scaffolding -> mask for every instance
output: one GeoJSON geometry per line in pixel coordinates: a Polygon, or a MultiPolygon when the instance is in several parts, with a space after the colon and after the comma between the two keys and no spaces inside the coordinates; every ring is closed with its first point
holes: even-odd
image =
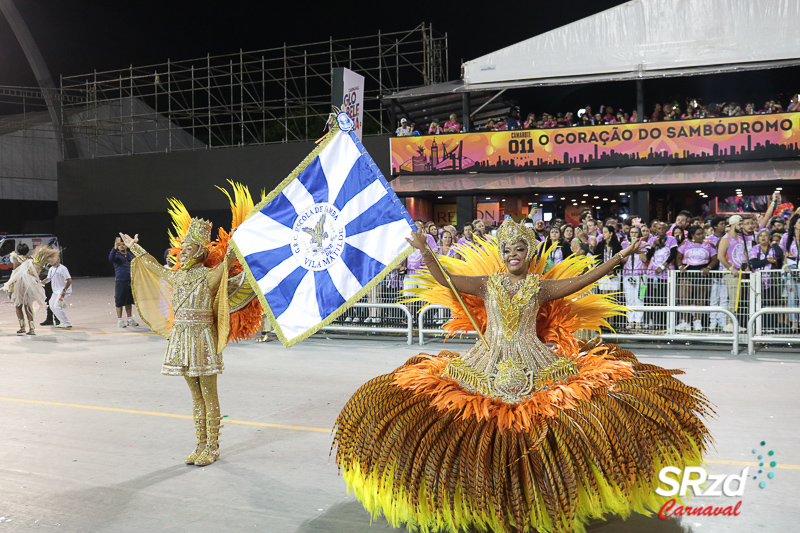
{"type": "Polygon", "coordinates": [[[379,97],[403,89],[445,81],[448,70],[447,36],[435,32],[430,24],[422,23],[413,30],[295,45],[286,44],[276,48],[163,63],[61,78],[62,120],[64,127],[65,158],[106,156],[314,140],[322,136],[331,108],[331,74],[335,67],[345,67],[365,76],[364,115],[364,135],[379,135],[393,132],[394,128],[379,97]],[[80,150],[68,150],[70,143],[80,145],[80,150]]]}

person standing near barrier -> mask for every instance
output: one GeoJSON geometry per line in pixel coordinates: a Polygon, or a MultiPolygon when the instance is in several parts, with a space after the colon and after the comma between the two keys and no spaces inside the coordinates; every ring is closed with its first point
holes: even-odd
{"type": "Polygon", "coordinates": [[[66,301],[72,295],[72,278],[66,266],[60,263],[63,250],[59,253],[59,257],[49,269],[47,278],[43,283],[51,282],[53,293],[49,301],[49,307],[53,311],[54,317],[60,322],[54,327],[62,329],[71,329],[72,325],[67,316],[65,310],[67,305],[66,301]]]}
{"type": "Polygon", "coordinates": [[[682,210],[677,216],[674,223],[673,223],[668,231],[668,234],[675,236],[674,233],[675,228],[680,228],[684,232],[688,229],[692,215],[688,210],[682,210]]]}
{"type": "MultiPolygon", "coordinates": [[[[713,307],[719,307],[728,308],[728,291],[723,274],[726,269],[718,259],[717,265],[714,271],[715,273],[712,278],[709,305],[713,307]]],[[[727,227],[727,221],[724,216],[718,215],[711,219],[711,234],[706,237],[706,241],[712,245],[715,249],[715,254],[718,254],[719,242],[725,234],[727,227]]],[[[725,313],[720,312],[710,314],[709,330],[713,331],[722,330],[727,321],[725,313]]]]}
{"type": "MultiPolygon", "coordinates": [[[[761,229],[757,235],[756,244],[749,252],[749,264],[751,272],[761,271],[761,307],[779,307],[780,292],[779,277],[769,272],[774,269],[776,274],[781,271],[783,264],[783,250],[778,246],[771,243],[769,229],[761,229]]],[[[777,324],[777,315],[767,314],[764,319],[766,333],[774,332],[777,324]]]]}
{"type": "MultiPolygon", "coordinates": [[[[602,240],[597,244],[592,253],[596,257],[600,258],[603,263],[609,261],[611,257],[620,252],[622,248],[613,226],[609,225],[602,228],[602,240]]],[[[622,269],[622,263],[612,270],[609,274],[598,283],[597,287],[600,292],[604,294],[608,294],[618,292],[621,286],[619,274],[622,269]]],[[[608,319],[614,329],[618,329],[619,317],[615,316],[608,319]]]]}
{"type": "Polygon", "coordinates": [[[486,226],[485,222],[481,219],[475,219],[472,224],[474,234],[476,237],[485,238],[486,226]]]}
{"type": "MultiPolygon", "coordinates": [[[[749,276],[749,250],[752,246],[753,236],[746,233],[743,228],[744,220],[741,215],[734,215],[729,218],[726,234],[719,240],[718,259],[727,271],[725,278],[728,294],[729,310],[738,317],[738,308],[745,300],[745,291],[742,287],[744,282],[748,282],[749,276]]],[[[722,329],[726,332],[733,332],[733,326],[729,321],[722,329]]],[[[749,219],[748,226],[752,225],[753,220],[749,219]]]]}
{"type": "MultiPolygon", "coordinates": [[[[648,267],[648,284],[645,301],[646,305],[659,306],[667,306],[667,284],[669,277],[669,271],[674,270],[674,261],[677,254],[677,243],[672,236],[667,235],[668,224],[660,221],[657,227],[658,234],[652,237],[652,243],[647,253],[648,267]]],[[[648,320],[656,329],[661,330],[666,329],[666,314],[662,312],[654,312],[648,320]]]]}
{"type": "Polygon", "coordinates": [[[549,257],[555,266],[560,263],[572,254],[570,243],[565,239],[563,237],[561,228],[554,226],[550,229],[548,238],[545,245],[545,250],[550,248],[552,245],[556,245],[556,247],[549,257]]]}
{"type": "Polygon", "coordinates": [[[115,304],[117,319],[117,326],[123,328],[129,326],[136,326],[140,325],[132,318],[132,308],[134,304],[134,299],[131,287],[130,264],[134,257],[119,237],[116,237],[114,246],[109,255],[109,261],[113,264],[115,272],[115,304]],[[123,306],[127,315],[127,324],[123,319],[122,314],[123,306]]]}
{"type": "MultiPolygon", "coordinates": [[[[644,306],[642,290],[643,286],[643,275],[646,269],[647,261],[646,254],[643,249],[642,253],[635,253],[630,256],[625,263],[622,270],[623,288],[626,306],[644,306]]],[[[628,329],[640,329],[643,323],[644,315],[644,311],[628,311],[627,316],[627,321],[628,329]]],[[[628,239],[621,243],[621,247],[624,249],[629,247],[631,242],[639,240],[643,243],[641,227],[635,226],[631,226],[629,230],[628,239]]]]}
{"type": "MultiPolygon", "coordinates": [[[[687,239],[678,249],[676,263],[680,271],[678,275],[678,305],[685,306],[707,306],[709,301],[710,285],[709,273],[718,265],[717,250],[713,245],[705,240],[705,231],[702,226],[689,226],[687,239]]],[[[697,313],[692,313],[690,326],[687,314],[683,314],[680,323],[675,328],[679,331],[703,331],[701,316],[697,313]]]]}
{"type": "Polygon", "coordinates": [[[462,231],[463,235],[457,242],[457,244],[468,244],[473,245],[474,241],[473,224],[468,223],[463,226],[462,231]]]}
{"type": "MultiPolygon", "coordinates": [[[[787,231],[781,239],[780,245],[784,253],[785,260],[783,270],[784,280],[784,284],[787,294],[787,303],[788,307],[795,308],[800,307],[800,295],[797,290],[800,289],[800,283],[798,283],[798,254],[800,246],[800,208],[798,208],[790,219],[788,225],[787,231]]],[[[798,327],[798,314],[790,313],[790,331],[793,333],[800,331],[798,327]]]]}

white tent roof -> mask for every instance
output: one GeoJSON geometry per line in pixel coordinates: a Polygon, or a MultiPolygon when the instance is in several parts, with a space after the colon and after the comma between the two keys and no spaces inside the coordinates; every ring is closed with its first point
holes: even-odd
{"type": "Polygon", "coordinates": [[[593,76],[610,73],[634,73],[643,77],[650,77],[654,71],[673,71],[676,76],[687,70],[719,64],[736,71],[747,63],[780,61],[800,58],[800,39],[797,28],[800,18],[800,3],[796,0],[634,0],[629,2],[465,63],[464,68],[464,81],[467,85],[562,77],[593,76]]]}

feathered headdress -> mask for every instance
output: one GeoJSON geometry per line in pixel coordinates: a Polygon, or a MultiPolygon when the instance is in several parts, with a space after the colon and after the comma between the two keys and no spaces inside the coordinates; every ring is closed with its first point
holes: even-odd
{"type": "Polygon", "coordinates": [[[528,252],[525,260],[530,262],[536,250],[537,244],[536,235],[534,231],[523,223],[516,223],[509,216],[503,222],[497,232],[497,251],[502,260],[504,246],[513,244],[520,241],[525,242],[528,247],[528,252]]]}

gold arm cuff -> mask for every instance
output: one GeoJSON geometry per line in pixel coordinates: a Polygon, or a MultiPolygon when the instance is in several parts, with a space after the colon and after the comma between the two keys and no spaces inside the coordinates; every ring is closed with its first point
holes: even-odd
{"type": "Polygon", "coordinates": [[[146,250],[137,243],[133,243],[129,248],[134,255],[138,257],[147,254],[146,250]]]}

